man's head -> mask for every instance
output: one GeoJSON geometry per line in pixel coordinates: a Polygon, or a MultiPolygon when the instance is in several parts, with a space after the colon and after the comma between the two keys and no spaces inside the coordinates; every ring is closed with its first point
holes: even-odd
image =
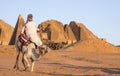
{"type": "Polygon", "coordinates": [[[33,19],[33,15],[32,14],[28,14],[27,19],[27,21],[32,21],[33,19]]]}

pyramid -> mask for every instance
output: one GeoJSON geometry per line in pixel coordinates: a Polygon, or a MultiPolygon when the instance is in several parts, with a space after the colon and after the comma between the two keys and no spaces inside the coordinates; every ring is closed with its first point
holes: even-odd
{"type": "MultiPolygon", "coordinates": [[[[54,20],[48,20],[44,22],[43,22],[38,26],[41,31],[41,28],[44,32],[43,33],[45,38],[46,36],[46,40],[47,39],[51,42],[59,43],[66,42],[66,39],[64,33],[63,24],[61,22],[54,20]]],[[[43,40],[43,35],[41,36],[42,38],[43,40]]]]}
{"type": "Polygon", "coordinates": [[[71,44],[77,41],[72,30],[69,25],[65,24],[67,25],[64,25],[65,36],[67,40],[67,44],[71,44]]]}
{"type": "Polygon", "coordinates": [[[15,28],[11,38],[11,40],[9,44],[12,45],[16,44],[15,43],[16,38],[17,39],[20,34],[21,31],[24,24],[24,19],[22,15],[19,15],[15,28]]]}
{"type": "Polygon", "coordinates": [[[80,23],[77,23],[73,21],[71,21],[69,25],[73,32],[77,41],[82,40],[92,39],[96,39],[98,37],[94,35],[91,31],[86,28],[84,24],[80,23]]]}
{"type": "Polygon", "coordinates": [[[0,18],[0,45],[8,45],[12,35],[12,33],[14,29],[13,27],[2,20],[0,18]]]}

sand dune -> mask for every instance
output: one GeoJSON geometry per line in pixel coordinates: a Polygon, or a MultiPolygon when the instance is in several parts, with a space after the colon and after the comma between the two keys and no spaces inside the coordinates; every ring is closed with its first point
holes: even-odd
{"type": "Polygon", "coordinates": [[[120,52],[120,48],[113,45],[107,42],[100,39],[89,39],[81,41],[80,41],[76,43],[71,45],[70,48],[72,47],[73,49],[72,50],[76,49],[77,51],[77,49],[80,50],[81,49],[82,50],[93,51],[107,53],[119,53],[120,52]]]}

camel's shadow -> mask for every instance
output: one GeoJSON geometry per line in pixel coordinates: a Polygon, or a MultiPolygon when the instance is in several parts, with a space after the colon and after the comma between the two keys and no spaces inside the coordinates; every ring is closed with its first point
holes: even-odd
{"type": "MultiPolygon", "coordinates": [[[[107,68],[101,67],[87,66],[79,66],[68,64],[54,63],[45,63],[51,65],[55,65],[59,67],[67,68],[72,69],[81,69],[86,70],[86,72],[90,70],[99,70],[104,73],[106,74],[107,73],[109,75],[116,74],[120,74],[120,68],[107,68]]],[[[59,74],[52,74],[53,76],[72,76],[74,74],[61,74],[63,75],[59,74]]],[[[77,76],[76,74],[75,76],[77,76]]],[[[96,74],[95,73],[95,75],[96,75],[96,74]]],[[[98,73],[98,75],[99,75],[99,74],[98,73]]],[[[51,75],[51,74],[50,74],[50,75],[51,75]]]]}
{"type": "Polygon", "coordinates": [[[120,68],[106,68],[102,69],[102,71],[110,74],[120,74],[120,68]]]}

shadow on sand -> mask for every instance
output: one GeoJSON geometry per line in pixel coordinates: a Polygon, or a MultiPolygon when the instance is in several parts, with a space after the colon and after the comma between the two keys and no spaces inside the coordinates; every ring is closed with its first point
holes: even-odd
{"type": "MultiPolygon", "coordinates": [[[[108,74],[109,75],[116,74],[120,74],[120,68],[108,68],[100,67],[86,66],[79,66],[68,64],[54,63],[45,63],[49,65],[54,65],[58,67],[60,67],[72,69],[81,69],[89,71],[90,70],[100,70],[100,71],[108,74]]],[[[49,75],[58,76],[78,76],[80,75],[67,74],[54,74],[50,73],[49,75]]],[[[101,75],[100,73],[100,75],[98,74],[98,76],[102,76],[101,75]]],[[[92,76],[97,76],[96,74],[92,76]]],[[[87,74],[84,75],[87,76],[87,74]]],[[[82,76],[84,76],[83,74],[82,76]]],[[[89,76],[89,75],[88,74],[88,76],[89,76]]]]}

